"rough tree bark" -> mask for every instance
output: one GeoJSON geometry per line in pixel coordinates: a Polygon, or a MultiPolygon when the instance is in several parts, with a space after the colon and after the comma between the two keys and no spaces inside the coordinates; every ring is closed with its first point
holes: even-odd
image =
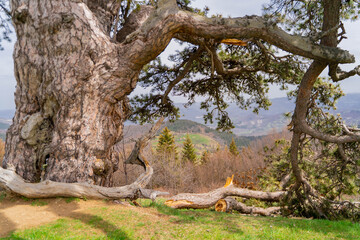
{"type": "MultiPolygon", "coordinates": [[[[360,137],[356,135],[346,136],[328,136],[313,129],[307,124],[306,119],[312,90],[316,80],[324,69],[329,65],[330,72],[332,67],[337,65],[327,61],[315,60],[309,67],[304,75],[299,87],[293,118],[293,134],[290,153],[290,159],[293,173],[296,179],[296,183],[292,190],[299,194],[300,194],[299,188],[303,187],[305,195],[305,198],[298,198],[307,200],[311,197],[321,198],[307,181],[299,165],[299,152],[300,150],[299,145],[301,136],[305,133],[316,138],[332,142],[334,141],[339,143],[349,141],[347,142],[354,141],[360,137]]],[[[322,31],[325,32],[339,25],[340,19],[341,0],[323,0],[324,7],[324,17],[322,31]]],[[[323,37],[320,44],[329,47],[336,47],[338,43],[337,36],[337,31],[332,31],[323,37]]],[[[309,202],[322,218],[327,216],[320,208],[310,200],[309,202]]]]}
{"type": "Polygon", "coordinates": [[[123,124],[128,112],[127,95],[135,88],[139,74],[143,66],[160,54],[174,37],[191,42],[198,38],[211,39],[220,42],[224,39],[235,38],[247,39],[256,38],[263,39],[289,52],[320,61],[336,63],[354,62],[354,57],[345,51],[332,47],[316,45],[308,39],[288,34],[279,28],[272,22],[256,16],[239,18],[208,18],[179,9],[175,0],[160,0],[157,7],[144,6],[133,12],[115,38],[110,38],[111,24],[118,14],[119,1],[91,0],[50,0],[46,1],[24,0],[11,0],[11,12],[17,36],[14,53],[15,71],[17,86],[15,95],[16,101],[16,112],[12,125],[7,132],[6,149],[3,165],[4,169],[13,170],[27,181],[36,182],[47,180],[62,182],[83,182],[111,187],[113,173],[117,168],[118,162],[117,155],[114,151],[116,143],[121,140],[123,124]]]}
{"type": "Polygon", "coordinates": [[[245,214],[258,214],[264,216],[270,216],[270,215],[280,211],[281,207],[272,207],[266,208],[256,207],[252,207],[245,205],[245,204],[238,201],[233,198],[229,197],[226,197],[228,198],[218,200],[215,205],[215,210],[219,212],[230,212],[234,210],[245,214]]]}

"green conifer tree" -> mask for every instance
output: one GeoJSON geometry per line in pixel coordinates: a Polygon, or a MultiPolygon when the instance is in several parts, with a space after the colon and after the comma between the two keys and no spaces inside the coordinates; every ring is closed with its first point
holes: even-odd
{"type": "Polygon", "coordinates": [[[177,148],[175,144],[175,141],[174,136],[166,126],[162,131],[159,137],[158,143],[156,148],[156,152],[166,157],[167,158],[169,158],[173,156],[176,160],[177,158],[177,148]]]}
{"type": "Polygon", "coordinates": [[[208,161],[209,157],[210,154],[208,150],[205,150],[202,154],[201,159],[201,163],[206,163],[208,161]]]}
{"type": "Polygon", "coordinates": [[[230,153],[234,155],[235,156],[239,155],[239,152],[236,145],[234,138],[232,138],[232,140],[229,146],[229,149],[230,153]]]}
{"type": "Polygon", "coordinates": [[[187,133],[185,141],[183,144],[182,159],[185,161],[190,161],[194,163],[196,162],[197,155],[196,157],[196,155],[194,146],[189,136],[187,133]]]}

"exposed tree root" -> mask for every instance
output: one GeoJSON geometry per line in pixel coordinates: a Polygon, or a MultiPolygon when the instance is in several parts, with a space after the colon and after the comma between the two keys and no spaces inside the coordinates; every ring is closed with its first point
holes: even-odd
{"type": "Polygon", "coordinates": [[[189,193],[182,193],[174,196],[165,202],[166,205],[173,208],[192,208],[199,209],[208,208],[213,206],[219,201],[217,200],[223,199],[229,196],[236,196],[246,198],[253,198],[266,201],[279,201],[285,195],[284,191],[273,192],[269,192],[255,191],[237,187],[233,183],[233,177],[228,179],[224,187],[219,188],[207,193],[201,193],[197,194],[189,193]]]}
{"type": "Polygon", "coordinates": [[[270,215],[280,211],[280,207],[271,207],[267,208],[255,207],[248,206],[243,203],[239,202],[231,197],[226,197],[228,198],[218,200],[216,204],[215,205],[215,210],[219,212],[230,212],[233,210],[237,211],[241,213],[250,214],[258,214],[264,216],[270,216],[270,215]]]}

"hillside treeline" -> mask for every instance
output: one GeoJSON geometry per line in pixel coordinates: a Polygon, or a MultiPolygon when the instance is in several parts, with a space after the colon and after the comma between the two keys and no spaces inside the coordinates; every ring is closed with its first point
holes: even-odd
{"type": "MultiPolygon", "coordinates": [[[[183,161],[181,155],[182,149],[177,149],[176,153],[169,157],[158,153],[155,148],[149,146],[146,150],[146,157],[150,160],[154,170],[154,174],[150,184],[150,188],[166,190],[174,194],[181,192],[206,192],[224,185],[227,177],[235,175],[235,180],[239,186],[254,189],[258,189],[258,176],[265,170],[266,166],[264,159],[265,153],[264,148],[272,147],[276,139],[289,139],[289,133],[284,131],[280,133],[273,133],[250,142],[247,147],[238,148],[238,152],[236,155],[229,147],[229,145],[224,145],[214,150],[204,152],[201,156],[197,156],[197,161],[183,161]]],[[[132,182],[143,171],[142,167],[129,165],[121,164],[115,175],[115,184],[121,186],[132,182]]],[[[131,148],[131,144],[123,144],[123,148],[119,154],[119,161],[123,163],[130,152],[131,148]]]]}

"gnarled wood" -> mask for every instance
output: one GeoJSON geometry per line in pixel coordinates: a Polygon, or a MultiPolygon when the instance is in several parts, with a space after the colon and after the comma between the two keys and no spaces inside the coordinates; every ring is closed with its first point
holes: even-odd
{"type": "Polygon", "coordinates": [[[230,212],[233,210],[235,210],[241,213],[250,214],[258,214],[264,216],[269,216],[275,213],[280,211],[280,207],[271,207],[267,208],[255,207],[248,206],[242,203],[237,201],[230,197],[228,197],[224,199],[220,199],[215,205],[215,210],[219,212],[230,212]]]}
{"type": "Polygon", "coordinates": [[[86,183],[65,183],[55,182],[48,180],[38,183],[30,183],[26,182],[18,175],[13,171],[1,168],[0,169],[0,187],[17,194],[30,198],[39,198],[62,197],[73,197],[97,199],[120,199],[125,198],[134,199],[144,197],[150,199],[151,193],[141,190],[148,182],[153,172],[152,168],[148,165],[147,171],[141,175],[139,177],[135,182],[129,185],[121,187],[114,187],[110,188],[93,185],[86,183]],[[142,192],[147,192],[143,196],[142,192]]]}
{"type": "Polygon", "coordinates": [[[279,201],[285,195],[285,191],[272,192],[268,192],[256,191],[243,188],[236,187],[233,183],[233,178],[228,178],[227,182],[224,187],[216,189],[210,192],[206,193],[199,193],[195,194],[189,193],[182,193],[174,196],[169,199],[165,202],[166,205],[173,208],[193,208],[197,209],[208,208],[214,206],[218,200],[223,199],[229,196],[234,196],[246,198],[253,198],[266,201],[279,201]]]}

